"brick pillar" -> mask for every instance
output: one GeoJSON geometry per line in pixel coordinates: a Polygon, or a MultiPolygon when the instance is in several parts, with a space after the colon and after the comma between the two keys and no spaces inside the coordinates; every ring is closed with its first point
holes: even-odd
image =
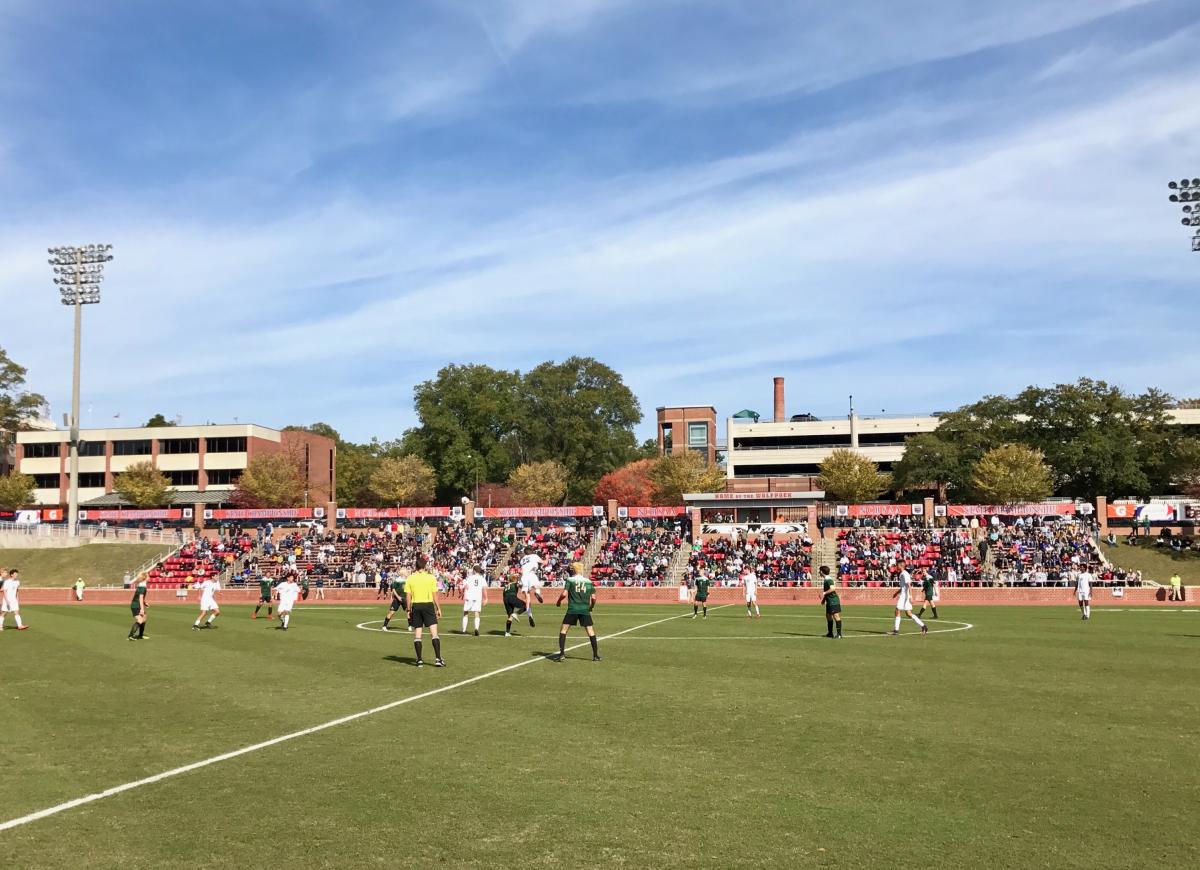
{"type": "Polygon", "coordinates": [[[934,509],[934,499],[931,497],[926,497],[923,501],[924,509],[925,527],[933,527],[935,524],[934,509]]]}
{"type": "Polygon", "coordinates": [[[113,476],[111,468],[111,462],[113,454],[113,444],[111,440],[106,440],[105,445],[105,465],[104,469],[105,477],[105,493],[109,494],[113,492],[113,476]]]}
{"type": "Polygon", "coordinates": [[[474,525],[475,521],[474,513],[475,503],[474,501],[468,501],[464,506],[464,523],[468,525],[474,525]]]}
{"type": "Polygon", "coordinates": [[[325,525],[328,530],[333,530],[337,528],[337,502],[331,501],[325,504],[326,515],[325,518],[325,525]]]}
{"type": "Polygon", "coordinates": [[[692,507],[687,509],[692,522],[693,541],[699,540],[702,533],[701,508],[696,507],[692,507]]]}
{"type": "Polygon", "coordinates": [[[817,506],[814,504],[809,504],[806,508],[807,515],[806,519],[808,530],[810,536],[816,535],[818,526],[817,519],[817,506]]]}
{"type": "Polygon", "coordinates": [[[1095,501],[1096,518],[1098,523],[1099,532],[1101,536],[1107,535],[1109,530],[1107,520],[1107,498],[1104,496],[1098,496],[1095,501]]]}
{"type": "Polygon", "coordinates": [[[606,516],[609,521],[613,521],[617,519],[618,503],[616,499],[610,499],[607,501],[606,512],[606,516]]]}

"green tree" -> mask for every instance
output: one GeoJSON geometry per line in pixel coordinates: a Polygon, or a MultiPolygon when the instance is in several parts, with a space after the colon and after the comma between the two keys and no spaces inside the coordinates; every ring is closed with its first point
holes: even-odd
{"type": "Polygon", "coordinates": [[[32,504],[35,492],[35,481],[32,477],[15,472],[0,477],[0,508],[12,510],[13,509],[32,504]]]}
{"type": "Polygon", "coordinates": [[[878,497],[891,487],[890,475],[880,473],[877,464],[853,449],[835,449],[820,465],[819,484],[826,493],[827,498],[852,504],[866,502],[878,497]]]}
{"type": "Polygon", "coordinates": [[[897,492],[924,490],[935,490],[937,502],[946,503],[949,489],[965,494],[969,489],[972,467],[971,463],[965,460],[962,451],[955,442],[937,433],[924,433],[906,439],[904,457],[893,467],[893,485],[897,492]]]}
{"type": "Polygon", "coordinates": [[[177,426],[175,422],[167,419],[162,413],[157,413],[144,424],[144,428],[171,427],[177,426]]]}
{"type": "Polygon", "coordinates": [[[289,451],[279,451],[257,456],[248,463],[231,498],[238,506],[268,508],[286,508],[300,506],[304,500],[305,482],[300,458],[289,451]]]}
{"type": "Polygon", "coordinates": [[[471,491],[477,479],[488,482],[503,483],[517,464],[528,459],[519,445],[521,405],[520,400],[520,374],[514,371],[498,370],[482,365],[450,365],[440,370],[436,378],[415,387],[415,409],[421,425],[404,433],[398,446],[399,451],[418,455],[436,470],[439,495],[446,500],[471,491]]]}
{"type": "Polygon", "coordinates": [[[506,484],[512,489],[517,500],[524,504],[547,506],[561,504],[568,490],[568,473],[566,468],[557,460],[548,460],[540,462],[525,463],[517,467],[509,476],[506,484]]]}
{"type": "Polygon", "coordinates": [[[418,456],[410,455],[396,458],[382,458],[370,480],[370,488],[383,505],[429,505],[434,499],[437,479],[434,470],[418,456]]]}
{"type": "Polygon", "coordinates": [[[529,371],[521,381],[521,461],[556,459],[567,468],[569,475],[568,499],[573,502],[590,500],[600,476],[638,457],[637,443],[633,429],[642,420],[639,403],[617,372],[605,364],[589,357],[571,357],[560,363],[546,362],[529,371]]]}
{"type": "Polygon", "coordinates": [[[27,420],[35,416],[46,401],[42,396],[25,390],[26,369],[16,364],[1,347],[0,350],[0,455],[4,454],[15,432],[19,431],[27,420]]]}
{"type": "Polygon", "coordinates": [[[974,468],[973,485],[979,497],[987,503],[1006,504],[1025,502],[1040,502],[1053,493],[1051,470],[1045,462],[1041,451],[1019,444],[1008,444],[990,450],[982,456],[974,468]]]}
{"type": "Polygon", "coordinates": [[[654,484],[656,502],[663,505],[682,505],[684,493],[706,493],[723,491],[726,484],[726,474],[720,466],[709,464],[704,456],[694,451],[666,454],[654,461],[647,474],[654,484]]]}
{"type": "Polygon", "coordinates": [[[115,475],[113,485],[114,491],[126,501],[138,508],[149,508],[170,505],[176,492],[171,488],[169,479],[155,468],[151,461],[143,461],[132,464],[125,471],[115,475]]]}

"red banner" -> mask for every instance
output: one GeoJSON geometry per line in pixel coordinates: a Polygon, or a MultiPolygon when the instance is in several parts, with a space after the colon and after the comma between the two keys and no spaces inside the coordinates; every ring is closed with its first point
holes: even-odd
{"type": "MultiPolygon", "coordinates": [[[[80,511],[80,521],[125,521],[148,520],[182,520],[182,509],[84,509],[80,511]]],[[[61,511],[57,511],[60,515],[61,520],[61,511]]]]}
{"type": "Polygon", "coordinates": [[[1075,504],[1068,502],[1062,503],[1046,503],[995,505],[947,505],[947,515],[958,517],[1004,516],[1060,516],[1075,515],[1075,504]]]}
{"type": "Polygon", "coordinates": [[[482,508],[482,517],[487,518],[526,518],[549,517],[590,517],[596,515],[592,506],[550,506],[546,507],[508,507],[482,508]]]}
{"type": "Polygon", "coordinates": [[[291,509],[217,509],[205,512],[205,518],[219,520],[248,519],[309,519],[313,517],[313,508],[293,508],[291,509]]]}
{"type": "Polygon", "coordinates": [[[55,508],[53,509],[45,509],[41,511],[41,520],[44,522],[62,522],[64,519],[64,511],[60,508],[55,508]]]}
{"type": "Polygon", "coordinates": [[[627,508],[629,518],[643,518],[672,517],[684,515],[687,509],[682,506],[673,507],[665,506],[646,506],[636,507],[627,508]]]}
{"type": "Polygon", "coordinates": [[[911,504],[866,504],[860,505],[837,506],[836,511],[838,516],[861,517],[894,516],[911,516],[913,512],[911,504]]]}
{"type": "Polygon", "coordinates": [[[425,507],[359,508],[353,508],[339,509],[337,513],[339,519],[387,519],[437,517],[448,517],[451,513],[451,507],[423,506],[425,507]]]}

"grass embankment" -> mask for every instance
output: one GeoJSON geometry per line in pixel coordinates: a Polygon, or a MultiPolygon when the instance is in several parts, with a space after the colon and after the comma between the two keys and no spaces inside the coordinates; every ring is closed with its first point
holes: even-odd
{"type": "Polygon", "coordinates": [[[1189,550],[1176,554],[1168,547],[1158,547],[1151,540],[1144,544],[1131,545],[1120,539],[1117,547],[1110,547],[1102,543],[1101,548],[1113,564],[1128,569],[1141,571],[1144,579],[1166,585],[1173,573],[1178,572],[1184,584],[1189,586],[1200,585],[1200,552],[1189,550]]]}
{"type": "Polygon", "coordinates": [[[0,548],[0,569],[17,568],[21,573],[22,585],[30,587],[68,587],[81,577],[89,586],[120,584],[126,571],[133,571],[149,561],[170,552],[171,547],[157,544],[91,544],[73,548],[34,549],[0,548]]]}

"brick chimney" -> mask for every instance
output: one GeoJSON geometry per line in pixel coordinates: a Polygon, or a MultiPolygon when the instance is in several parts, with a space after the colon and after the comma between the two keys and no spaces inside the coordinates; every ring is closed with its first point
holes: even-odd
{"type": "Polygon", "coordinates": [[[774,377],[774,422],[786,422],[786,412],[784,386],[784,377],[774,377]]]}

